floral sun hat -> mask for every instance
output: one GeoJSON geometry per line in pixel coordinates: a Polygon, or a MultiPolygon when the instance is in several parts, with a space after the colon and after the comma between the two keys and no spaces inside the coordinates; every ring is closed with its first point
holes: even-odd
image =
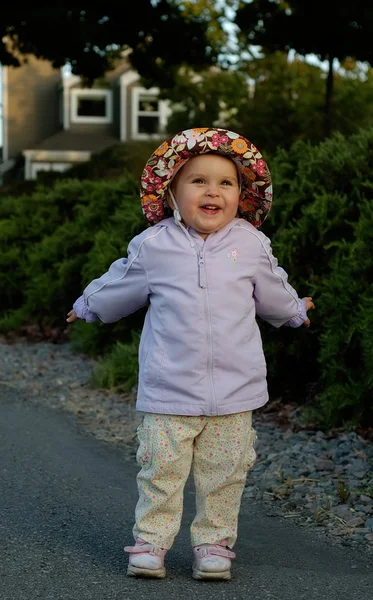
{"type": "Polygon", "coordinates": [[[256,227],[260,226],[268,215],[272,201],[272,191],[271,176],[266,163],[257,149],[250,141],[234,132],[218,128],[193,128],[179,133],[161,144],[153,153],[146,164],[141,179],[141,188],[140,192],[142,208],[145,217],[150,225],[154,225],[163,219],[172,215],[172,211],[167,202],[166,193],[168,187],[174,176],[187,160],[197,155],[208,153],[214,153],[224,156],[233,160],[241,176],[241,194],[238,209],[239,215],[256,227]]]}

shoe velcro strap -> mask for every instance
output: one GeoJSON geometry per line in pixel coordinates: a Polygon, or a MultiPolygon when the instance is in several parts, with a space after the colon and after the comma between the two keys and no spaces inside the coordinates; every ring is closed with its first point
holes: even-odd
{"type": "Polygon", "coordinates": [[[133,554],[147,553],[159,556],[165,556],[167,550],[165,550],[150,544],[146,544],[138,545],[137,544],[134,546],[128,546],[124,547],[124,551],[133,554]]]}
{"type": "Polygon", "coordinates": [[[225,557],[230,558],[236,558],[236,556],[234,552],[226,548],[221,547],[214,545],[210,545],[212,546],[205,546],[197,547],[198,553],[200,557],[204,557],[209,555],[213,555],[225,557]]]}

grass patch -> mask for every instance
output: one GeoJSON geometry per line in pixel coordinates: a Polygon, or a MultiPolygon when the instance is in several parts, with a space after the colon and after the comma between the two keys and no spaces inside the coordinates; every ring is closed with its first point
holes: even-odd
{"type": "Polygon", "coordinates": [[[93,384],[98,387],[111,389],[114,388],[125,392],[129,392],[137,385],[138,379],[138,348],[140,337],[140,333],[136,331],[132,333],[132,338],[131,342],[127,343],[116,342],[106,357],[99,362],[92,376],[93,384]]]}

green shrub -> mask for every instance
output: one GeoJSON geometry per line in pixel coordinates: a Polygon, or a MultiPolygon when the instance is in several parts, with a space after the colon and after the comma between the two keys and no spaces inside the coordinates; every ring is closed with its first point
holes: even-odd
{"type": "Polygon", "coordinates": [[[68,172],[63,173],[65,177],[71,176],[78,179],[98,180],[116,180],[122,178],[124,172],[130,173],[135,180],[139,181],[145,164],[153,152],[162,141],[153,140],[151,141],[129,141],[124,144],[118,144],[98,154],[94,154],[89,162],[78,165],[68,172]]]}
{"type": "MultiPolygon", "coordinates": [[[[51,326],[66,329],[66,314],[87,283],[107,270],[111,263],[120,256],[126,256],[128,242],[145,226],[138,195],[138,184],[129,174],[126,178],[112,182],[98,181],[58,180],[50,189],[40,184],[30,197],[10,198],[3,201],[0,213],[0,238],[3,244],[0,254],[0,305],[1,309],[0,330],[6,331],[10,328],[17,328],[23,323],[38,323],[41,329],[51,326]]],[[[115,339],[118,331],[125,335],[135,326],[140,327],[142,318],[141,313],[100,331],[100,327],[91,327],[85,341],[93,353],[97,340],[97,351],[101,351],[115,339]]]]}
{"type": "Polygon", "coordinates": [[[269,384],[272,395],[289,397],[306,406],[308,415],[318,424],[352,426],[371,423],[373,414],[372,401],[373,345],[372,341],[373,307],[372,303],[373,291],[373,186],[371,182],[373,163],[373,129],[347,139],[338,134],[316,147],[297,142],[288,152],[281,151],[274,159],[272,168],[275,184],[275,197],[273,213],[263,229],[271,238],[275,254],[301,296],[312,295],[316,304],[316,312],[311,314],[312,325],[309,330],[291,331],[284,328],[277,331],[261,325],[269,368],[269,384]]]}
{"type": "Polygon", "coordinates": [[[77,165],[62,173],[50,171],[39,173],[37,181],[22,181],[13,178],[5,185],[0,187],[0,199],[10,197],[30,196],[42,185],[51,189],[55,182],[68,179],[74,179],[94,181],[100,180],[117,180],[122,178],[129,172],[135,180],[139,181],[145,164],[148,159],[160,142],[156,140],[148,141],[130,141],[112,146],[100,153],[93,154],[91,160],[77,165]]]}
{"type": "MultiPolygon", "coordinates": [[[[272,239],[274,252],[300,296],[313,295],[317,309],[311,316],[311,329],[275,329],[260,322],[268,368],[270,397],[295,401],[302,406],[303,414],[321,427],[371,425],[373,413],[372,395],[373,381],[373,185],[370,178],[373,168],[373,128],[347,139],[338,134],[317,146],[298,141],[287,151],[280,150],[270,163],[275,191],[273,209],[262,230],[272,239]]],[[[32,194],[2,199],[0,210],[0,305],[1,309],[0,330],[18,329],[25,323],[37,323],[42,330],[51,326],[66,329],[66,314],[87,283],[107,270],[112,261],[126,254],[128,241],[145,227],[139,201],[138,181],[128,174],[119,179],[90,181],[62,178],[51,184],[38,184],[32,194]]],[[[78,349],[93,355],[106,355],[94,379],[101,385],[133,386],[137,365],[137,341],[146,308],[129,317],[111,325],[75,323],[69,328],[72,343],[78,349]]]]}
{"type": "Polygon", "coordinates": [[[99,362],[93,374],[93,382],[99,387],[111,388],[116,387],[126,392],[130,391],[137,385],[138,375],[138,348],[140,337],[140,333],[133,330],[132,335],[131,342],[125,344],[117,341],[103,360],[99,362]]]}

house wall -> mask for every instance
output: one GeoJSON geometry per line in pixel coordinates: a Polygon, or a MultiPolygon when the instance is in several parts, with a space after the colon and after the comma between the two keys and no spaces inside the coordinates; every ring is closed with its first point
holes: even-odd
{"type": "Polygon", "coordinates": [[[112,70],[106,73],[105,78],[105,82],[108,88],[112,90],[113,94],[113,133],[116,137],[120,138],[120,129],[121,107],[121,96],[119,83],[119,79],[122,74],[127,71],[131,68],[130,64],[126,56],[123,56],[118,62],[116,67],[112,70]]]}
{"type": "Polygon", "coordinates": [[[54,69],[48,61],[40,60],[30,56],[27,63],[17,68],[7,66],[7,112],[4,116],[7,120],[7,142],[8,158],[14,157],[27,148],[33,147],[42,140],[56,132],[60,129],[59,120],[59,85],[61,81],[60,70],[54,69]]]}
{"type": "MultiPolygon", "coordinates": [[[[95,81],[92,87],[94,89],[107,89],[112,92],[113,112],[113,123],[105,125],[106,133],[113,135],[119,139],[120,135],[121,103],[120,76],[131,68],[125,54],[118,62],[116,67],[112,70],[107,72],[105,76],[95,81]]],[[[72,79],[67,83],[66,92],[64,100],[65,106],[69,116],[68,119],[69,122],[68,127],[72,132],[81,129],[81,124],[71,122],[71,90],[82,89],[82,84],[79,78],[72,79]]],[[[93,123],[86,125],[86,130],[95,132],[100,125],[93,123]]]]}

